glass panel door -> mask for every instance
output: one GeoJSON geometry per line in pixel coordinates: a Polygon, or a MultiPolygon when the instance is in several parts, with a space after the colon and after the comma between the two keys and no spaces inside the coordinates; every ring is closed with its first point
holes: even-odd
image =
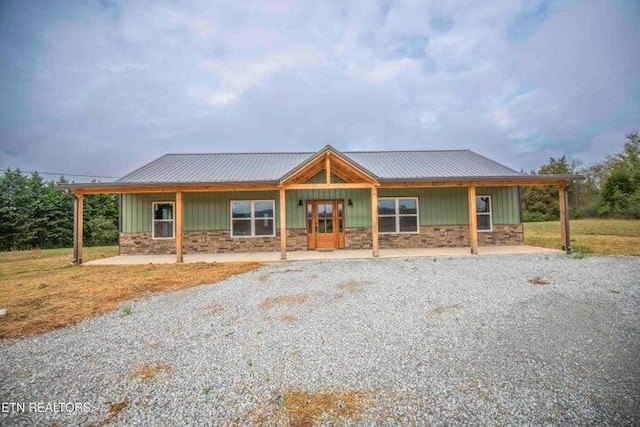
{"type": "Polygon", "coordinates": [[[320,203],[317,206],[318,218],[318,222],[317,233],[333,233],[333,203],[320,203]]]}

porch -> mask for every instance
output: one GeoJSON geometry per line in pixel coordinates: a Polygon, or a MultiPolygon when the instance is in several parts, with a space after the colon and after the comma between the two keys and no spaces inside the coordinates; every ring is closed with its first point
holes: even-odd
{"type": "MultiPolygon", "coordinates": [[[[325,260],[368,259],[375,257],[370,249],[354,250],[342,249],[344,250],[318,251],[300,251],[288,252],[286,260],[281,259],[280,252],[250,252],[215,254],[185,254],[182,261],[186,263],[204,262],[208,263],[243,262],[263,262],[267,263],[276,262],[325,260]]],[[[378,258],[422,258],[449,257],[474,256],[467,247],[443,247],[441,248],[413,248],[391,249],[380,249],[378,258]]],[[[119,265],[154,264],[172,264],[177,262],[176,256],[172,254],[166,255],[122,255],[87,262],[83,265],[119,265]]],[[[559,253],[559,250],[523,245],[515,246],[479,246],[477,255],[509,255],[539,253],[559,253]]]]}

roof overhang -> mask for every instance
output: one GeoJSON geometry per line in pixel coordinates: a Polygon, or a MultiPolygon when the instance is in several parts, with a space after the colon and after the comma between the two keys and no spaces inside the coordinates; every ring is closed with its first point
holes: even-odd
{"type": "Polygon", "coordinates": [[[544,175],[526,175],[507,176],[444,177],[436,177],[427,179],[421,178],[397,179],[386,179],[381,181],[382,187],[403,187],[436,186],[448,187],[459,186],[564,186],[569,185],[575,181],[580,181],[586,178],[581,175],[568,175],[564,174],[544,175]]]}
{"type": "MultiPolygon", "coordinates": [[[[59,190],[71,191],[77,194],[140,193],[163,193],[180,191],[189,192],[240,191],[263,191],[276,190],[283,187],[292,189],[315,188],[325,187],[330,188],[361,188],[377,186],[391,188],[441,187],[496,186],[567,186],[576,181],[584,180],[585,176],[577,175],[518,175],[512,176],[443,177],[398,179],[370,180],[365,180],[358,183],[332,184],[298,184],[295,179],[286,181],[228,182],[134,182],[88,183],[56,184],[55,188],[59,190]]],[[[314,165],[319,160],[324,161],[325,152],[309,159],[305,164],[314,165]]],[[[287,175],[292,178],[298,175],[295,172],[287,175]]],[[[296,172],[301,172],[308,169],[303,168],[296,172]]]]}
{"type": "Polygon", "coordinates": [[[149,183],[127,182],[99,183],[84,183],[62,184],[55,185],[55,189],[70,191],[75,193],[92,194],[123,193],[146,193],[183,191],[192,192],[223,191],[242,191],[265,190],[277,190],[277,181],[262,181],[260,182],[226,182],[222,183],[202,182],[187,182],[183,183],[153,182],[149,183]]]}

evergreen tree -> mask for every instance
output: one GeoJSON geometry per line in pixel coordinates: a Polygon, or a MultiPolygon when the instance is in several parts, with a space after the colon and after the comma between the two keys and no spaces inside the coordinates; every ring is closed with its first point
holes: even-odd
{"type": "MultiPolygon", "coordinates": [[[[523,215],[525,221],[549,221],[559,219],[559,197],[558,188],[554,186],[533,186],[524,188],[522,193],[524,205],[524,210],[523,215]]],[[[540,175],[551,174],[569,174],[573,173],[572,169],[565,155],[560,158],[550,158],[548,162],[540,167],[537,172],[531,172],[540,175]]],[[[575,197],[573,185],[570,189],[570,195],[575,197]]]]}

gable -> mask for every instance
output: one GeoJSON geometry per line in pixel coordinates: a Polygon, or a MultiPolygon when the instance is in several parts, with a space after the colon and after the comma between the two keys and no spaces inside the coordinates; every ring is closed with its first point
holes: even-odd
{"type": "Polygon", "coordinates": [[[370,172],[361,167],[352,160],[338,152],[329,145],[305,162],[299,165],[283,177],[280,182],[282,184],[304,184],[324,171],[325,179],[320,183],[329,183],[333,182],[331,177],[335,176],[340,179],[343,183],[363,183],[378,184],[377,178],[370,172]]]}

